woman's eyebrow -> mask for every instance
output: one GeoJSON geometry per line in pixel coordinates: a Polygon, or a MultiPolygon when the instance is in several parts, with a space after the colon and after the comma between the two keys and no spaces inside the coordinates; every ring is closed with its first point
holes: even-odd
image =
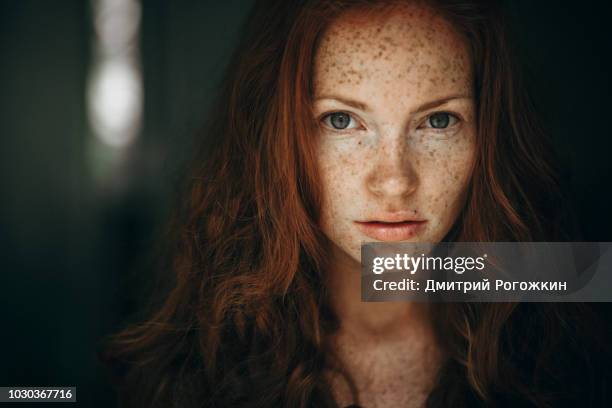
{"type": "Polygon", "coordinates": [[[435,108],[453,100],[460,99],[469,99],[473,98],[469,95],[463,94],[457,94],[427,102],[422,104],[412,111],[413,113],[417,113],[425,111],[430,109],[435,108]]]}
{"type": "Polygon", "coordinates": [[[324,95],[316,98],[315,102],[321,100],[334,100],[363,111],[369,111],[370,109],[366,103],[358,101],[353,99],[332,95],[324,95]]]}
{"type": "MultiPolygon", "coordinates": [[[[472,97],[466,94],[458,94],[441,98],[421,104],[417,108],[412,111],[412,113],[417,113],[425,111],[442,105],[453,100],[460,99],[471,99],[472,97]]],[[[321,100],[334,100],[363,111],[369,111],[370,109],[368,105],[364,102],[362,102],[352,99],[344,97],[333,95],[324,95],[316,98],[315,102],[321,100]]]]}

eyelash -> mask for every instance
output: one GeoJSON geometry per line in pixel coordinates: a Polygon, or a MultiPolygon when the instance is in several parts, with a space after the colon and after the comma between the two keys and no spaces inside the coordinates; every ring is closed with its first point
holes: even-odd
{"type": "MultiPolygon", "coordinates": [[[[462,121],[462,117],[458,114],[447,111],[436,111],[426,116],[417,129],[428,129],[438,133],[447,132],[451,129],[457,127],[462,121]],[[425,126],[434,115],[438,115],[443,114],[449,115],[454,122],[446,127],[444,128],[437,128],[430,126],[425,126]]],[[[356,128],[337,129],[325,122],[330,118],[335,114],[344,114],[348,116],[351,122],[356,122],[357,126],[361,124],[359,120],[355,118],[353,114],[345,111],[334,111],[323,114],[320,118],[320,122],[328,129],[335,132],[343,133],[350,131],[359,130],[356,128]]]]}
{"type": "Polygon", "coordinates": [[[427,129],[432,130],[436,132],[447,132],[452,129],[459,125],[462,120],[461,116],[457,114],[451,112],[445,111],[439,111],[429,114],[422,123],[422,124],[417,127],[417,129],[427,129]],[[430,126],[422,126],[428,123],[434,115],[438,115],[440,114],[445,114],[449,116],[454,123],[450,124],[444,128],[437,128],[430,126]]]}
{"type": "Polygon", "coordinates": [[[337,132],[344,132],[352,130],[356,130],[356,128],[337,129],[330,125],[326,123],[328,119],[331,120],[332,115],[339,114],[344,114],[349,117],[351,122],[355,122],[357,126],[362,123],[354,117],[351,113],[343,111],[332,111],[334,112],[329,112],[322,115],[320,121],[322,123],[330,130],[337,132]]]}

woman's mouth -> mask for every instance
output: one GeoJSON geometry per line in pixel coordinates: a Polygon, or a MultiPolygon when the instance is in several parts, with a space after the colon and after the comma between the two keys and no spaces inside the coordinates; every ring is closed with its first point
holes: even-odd
{"type": "Polygon", "coordinates": [[[404,221],[391,222],[379,221],[355,221],[355,223],[362,233],[371,238],[382,241],[399,241],[408,240],[412,238],[422,231],[427,221],[425,220],[408,220],[404,221]]]}

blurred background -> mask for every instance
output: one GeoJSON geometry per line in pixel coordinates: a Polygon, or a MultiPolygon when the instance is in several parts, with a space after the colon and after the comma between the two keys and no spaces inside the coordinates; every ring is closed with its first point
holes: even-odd
{"type": "MultiPolygon", "coordinates": [[[[85,407],[115,407],[115,397],[94,352],[102,337],[119,329],[140,304],[144,284],[153,277],[150,259],[157,237],[167,217],[174,190],[196,140],[197,131],[210,105],[252,1],[138,0],[22,0],[0,2],[0,317],[3,323],[0,338],[0,386],[77,386],[78,405],[85,407]]],[[[551,132],[562,161],[575,211],[585,241],[612,241],[611,149],[612,145],[610,85],[611,56],[610,15],[603,3],[517,0],[506,2],[535,103],[551,132]]]]}

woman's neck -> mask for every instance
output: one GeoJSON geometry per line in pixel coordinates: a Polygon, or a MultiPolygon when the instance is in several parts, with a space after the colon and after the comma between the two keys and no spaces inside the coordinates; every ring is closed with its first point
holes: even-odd
{"type": "Polygon", "coordinates": [[[403,333],[407,330],[411,332],[424,330],[430,333],[431,327],[428,314],[428,307],[427,303],[403,302],[361,302],[361,267],[359,263],[339,248],[334,247],[332,258],[327,276],[327,284],[330,304],[340,322],[340,330],[344,332],[358,332],[363,339],[373,336],[379,339],[387,337],[392,338],[403,333]]]}
{"type": "Polygon", "coordinates": [[[427,304],[410,302],[361,302],[360,264],[336,248],[328,275],[329,302],[340,323],[339,329],[328,339],[333,362],[328,377],[336,401],[341,407],[356,403],[366,407],[423,407],[428,395],[434,386],[443,358],[430,322],[427,304]],[[343,371],[348,377],[337,374],[343,371]]]}

